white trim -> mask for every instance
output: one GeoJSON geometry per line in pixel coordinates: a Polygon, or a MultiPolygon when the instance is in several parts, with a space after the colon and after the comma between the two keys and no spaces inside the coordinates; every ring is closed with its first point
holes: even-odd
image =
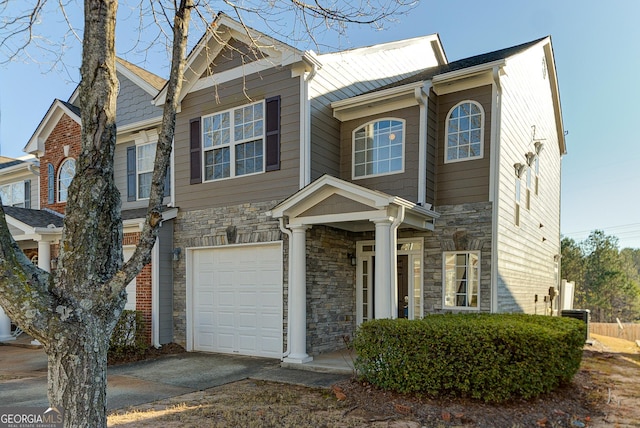
{"type": "Polygon", "coordinates": [[[424,205],[426,201],[427,173],[427,156],[428,134],[428,115],[429,111],[428,107],[429,99],[429,95],[431,87],[431,82],[425,82],[424,87],[415,89],[415,97],[419,105],[420,110],[419,127],[418,182],[417,200],[419,205],[424,205]]]}
{"type": "MultiPolygon", "coordinates": [[[[470,161],[482,159],[484,158],[484,135],[486,127],[485,124],[485,112],[483,106],[477,101],[469,99],[466,99],[454,105],[449,111],[445,117],[445,121],[444,125],[445,129],[444,136],[443,163],[445,164],[470,161]],[[479,108],[481,117],[480,120],[480,139],[479,143],[480,147],[480,152],[477,156],[462,158],[448,159],[448,140],[449,134],[448,125],[452,112],[457,108],[466,103],[472,104],[479,108]]],[[[456,147],[460,147],[459,143],[456,147]]],[[[469,145],[471,145],[470,141],[469,145]]]]}
{"type": "Polygon", "coordinates": [[[67,202],[69,196],[68,192],[72,181],[75,176],[76,171],[77,163],[76,159],[72,157],[66,157],[59,165],[58,170],[56,176],[56,183],[57,197],[55,201],[57,203],[67,202]],[[72,160],[74,164],[74,174],[71,178],[66,188],[67,194],[66,198],[63,201],[60,196],[61,185],[60,184],[61,177],[60,176],[63,169],[62,167],[70,160],[72,160]]]}
{"type": "Polygon", "coordinates": [[[159,330],[159,268],[160,264],[159,247],[159,237],[157,237],[151,252],[152,259],[151,260],[152,265],[151,286],[151,298],[152,302],[151,315],[151,330],[152,342],[154,347],[160,347],[159,330]]]}
{"type": "MultiPolygon", "coordinates": [[[[424,292],[424,258],[425,250],[423,237],[415,237],[413,238],[398,238],[396,244],[398,246],[405,244],[420,244],[419,249],[397,250],[396,259],[396,270],[397,268],[397,256],[407,255],[409,264],[408,268],[409,278],[409,319],[415,319],[423,316],[424,312],[425,299],[424,292]],[[420,262],[419,282],[421,301],[421,313],[416,316],[413,309],[415,305],[414,296],[412,292],[414,289],[413,263],[416,259],[420,262]]],[[[368,282],[367,288],[368,294],[368,309],[367,319],[372,319],[373,309],[372,305],[373,291],[373,258],[376,254],[375,245],[375,240],[356,241],[356,325],[360,325],[363,321],[363,276],[362,261],[368,261],[368,270],[367,274],[368,282]],[[371,246],[375,248],[371,251],[364,251],[363,246],[371,246]]]]}
{"type": "Polygon", "coordinates": [[[278,60],[274,61],[274,58],[269,57],[264,59],[260,59],[249,63],[242,66],[227,70],[199,79],[190,90],[192,92],[217,86],[233,80],[242,78],[251,74],[261,72],[273,68],[280,63],[278,60]]]}
{"type": "Polygon", "coordinates": [[[211,249],[224,249],[244,247],[271,246],[278,245],[282,256],[283,252],[283,241],[279,241],[274,241],[253,243],[241,244],[235,244],[215,246],[189,247],[185,247],[185,253],[186,293],[186,351],[193,351],[194,347],[194,319],[193,321],[194,313],[193,307],[194,305],[194,297],[193,293],[194,284],[195,268],[193,259],[195,251],[211,249]]]}
{"type": "Polygon", "coordinates": [[[59,121],[65,114],[81,126],[81,118],[73,112],[61,101],[56,99],[50,107],[42,120],[24,148],[23,151],[30,154],[37,155],[42,155],[44,152],[44,144],[47,139],[59,121]]]}
{"type": "Polygon", "coordinates": [[[253,175],[261,174],[266,172],[266,130],[267,112],[265,99],[241,105],[228,109],[201,116],[201,167],[203,183],[215,182],[253,175]],[[234,133],[235,129],[235,111],[243,109],[247,107],[253,107],[258,105],[262,105],[262,135],[259,137],[253,137],[245,138],[236,141],[234,133]],[[262,144],[262,169],[240,175],[237,174],[236,167],[236,147],[242,144],[257,142],[261,140],[262,144]],[[204,131],[205,132],[204,120],[211,117],[220,115],[229,113],[229,142],[227,143],[205,147],[204,131]],[[229,176],[226,177],[206,179],[206,166],[205,161],[207,152],[213,152],[227,147],[229,151],[229,176]]]}
{"type": "Polygon", "coordinates": [[[439,85],[449,81],[470,77],[475,74],[480,74],[487,71],[491,71],[494,67],[499,66],[503,66],[507,63],[505,59],[498,60],[474,66],[452,71],[434,76],[432,79],[434,85],[439,85]]]}
{"type": "Polygon", "coordinates": [[[382,90],[357,96],[343,100],[336,101],[331,103],[334,117],[341,121],[345,121],[357,119],[364,117],[387,112],[391,110],[396,110],[417,105],[419,103],[415,96],[415,90],[421,90],[425,85],[424,81],[418,82],[382,90]]]}
{"type": "MultiPolygon", "coordinates": [[[[116,72],[120,73],[129,80],[136,85],[153,97],[157,95],[158,91],[155,87],[134,72],[129,69],[125,64],[120,62],[119,60],[126,61],[126,60],[120,58],[116,58],[116,72]]],[[[118,87],[119,90],[119,84],[118,87]]]]}
{"type": "MultiPolygon", "coordinates": [[[[405,119],[396,117],[382,117],[367,122],[354,129],[351,136],[351,176],[353,181],[357,180],[390,175],[401,174],[405,172],[405,155],[407,127],[405,119]],[[402,124],[401,167],[399,170],[388,171],[382,173],[366,174],[359,176],[355,176],[355,157],[356,145],[355,141],[357,132],[369,126],[371,126],[384,121],[399,122],[402,124]]],[[[373,136],[366,135],[366,138],[373,138],[373,136]]],[[[367,151],[365,148],[365,158],[367,151]]],[[[376,159],[376,163],[380,161],[376,159]]],[[[366,169],[366,161],[365,163],[365,171],[366,169]]]]}
{"type": "Polygon", "coordinates": [[[490,270],[491,274],[491,313],[498,313],[499,260],[499,239],[498,241],[499,225],[500,178],[501,168],[500,162],[501,134],[502,92],[500,80],[500,67],[493,68],[492,101],[491,140],[491,161],[492,174],[490,170],[490,199],[492,202],[492,230],[491,251],[491,266],[490,270]]]}
{"type": "MultiPolygon", "coordinates": [[[[480,311],[481,301],[481,266],[482,258],[480,250],[469,250],[465,251],[442,251],[442,280],[441,284],[442,302],[442,310],[468,311],[472,311],[476,312],[480,311]],[[477,306],[474,307],[470,306],[450,306],[446,305],[446,258],[447,255],[459,255],[463,254],[467,255],[465,265],[468,271],[470,267],[469,258],[468,256],[472,254],[476,255],[478,260],[478,266],[476,279],[477,283],[477,306]]],[[[469,283],[467,280],[467,299],[469,294],[469,283]]]]}
{"type": "MultiPolygon", "coordinates": [[[[121,135],[125,133],[134,131],[141,128],[147,128],[153,126],[159,126],[162,122],[162,116],[156,117],[124,125],[117,127],[118,137],[121,138],[121,135]]],[[[130,141],[128,138],[126,142],[130,141]]]]}

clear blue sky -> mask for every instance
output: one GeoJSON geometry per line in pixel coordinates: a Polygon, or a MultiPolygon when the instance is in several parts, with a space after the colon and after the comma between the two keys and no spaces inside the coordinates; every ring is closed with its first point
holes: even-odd
{"type": "MultiPolygon", "coordinates": [[[[366,27],[351,29],[346,39],[324,34],[319,37],[323,43],[341,48],[357,47],[435,33],[439,33],[449,61],[515,45],[548,35],[552,36],[560,88],[568,153],[563,159],[561,228],[563,235],[581,241],[595,228],[618,237],[621,247],[640,248],[640,142],[635,129],[640,120],[640,47],[640,0],[613,0],[606,2],[591,0],[502,0],[498,1],[456,0],[423,1],[407,16],[402,16],[379,31],[366,27]]],[[[80,51],[77,43],[66,55],[67,71],[42,74],[47,67],[16,62],[0,68],[0,152],[6,156],[21,156],[23,148],[54,98],[67,99],[77,84],[80,51]]],[[[139,64],[144,59],[129,52],[136,20],[130,20],[127,25],[120,24],[118,32],[118,54],[139,64]]],[[[63,25],[61,17],[46,15],[42,29],[54,41],[61,37],[52,27],[63,25]]],[[[153,59],[141,65],[161,75],[166,75],[166,68],[153,59]]],[[[201,30],[195,28],[190,39],[200,38],[201,30]]],[[[122,2],[120,8],[123,17],[130,13],[122,2]]],[[[251,22],[260,30],[268,32],[264,26],[251,22]]],[[[292,43],[303,49],[309,46],[292,43]]]]}

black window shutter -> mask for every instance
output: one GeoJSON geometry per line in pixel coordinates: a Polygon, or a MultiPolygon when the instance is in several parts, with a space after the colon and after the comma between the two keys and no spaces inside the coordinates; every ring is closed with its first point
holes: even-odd
{"type": "Polygon", "coordinates": [[[202,176],[201,167],[202,163],[201,154],[201,137],[200,118],[190,119],[190,184],[202,183],[202,176]]]}
{"type": "Polygon", "coordinates": [[[55,174],[54,167],[52,164],[48,164],[47,177],[47,192],[48,204],[53,204],[54,202],[55,189],[54,188],[54,182],[55,174]]]}
{"type": "Polygon", "coordinates": [[[27,208],[31,208],[31,180],[25,180],[24,185],[24,192],[25,196],[24,201],[24,207],[27,208]]]}
{"type": "Polygon", "coordinates": [[[265,160],[266,171],[280,170],[280,95],[266,99],[266,162],[265,160]]]}
{"type": "Polygon", "coordinates": [[[166,175],[165,174],[164,192],[163,196],[165,197],[171,195],[171,167],[170,164],[167,168],[166,175]]]}
{"type": "Polygon", "coordinates": [[[132,146],[127,148],[127,201],[135,201],[137,193],[136,188],[136,146],[132,146]]]}

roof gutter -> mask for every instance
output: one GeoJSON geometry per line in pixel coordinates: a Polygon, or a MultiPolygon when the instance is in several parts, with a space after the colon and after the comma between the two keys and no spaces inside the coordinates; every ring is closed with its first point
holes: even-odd
{"type": "Polygon", "coordinates": [[[432,81],[434,85],[445,83],[462,78],[470,77],[474,75],[489,71],[493,71],[495,67],[501,67],[507,64],[505,59],[498,60],[474,66],[437,75],[432,78],[432,81]]]}

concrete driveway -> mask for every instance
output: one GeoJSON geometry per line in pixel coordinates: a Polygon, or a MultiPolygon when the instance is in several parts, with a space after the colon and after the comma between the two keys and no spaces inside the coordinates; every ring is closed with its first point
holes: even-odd
{"type": "MultiPolygon", "coordinates": [[[[281,368],[278,360],[262,358],[217,354],[193,353],[184,353],[176,355],[169,355],[156,360],[145,361],[109,367],[107,397],[109,410],[118,409],[194,392],[249,378],[319,387],[328,387],[341,380],[346,379],[349,375],[310,372],[281,368]]],[[[4,406],[15,406],[42,407],[48,406],[47,395],[47,359],[43,349],[32,349],[13,346],[0,346],[0,402],[4,406]]]]}

